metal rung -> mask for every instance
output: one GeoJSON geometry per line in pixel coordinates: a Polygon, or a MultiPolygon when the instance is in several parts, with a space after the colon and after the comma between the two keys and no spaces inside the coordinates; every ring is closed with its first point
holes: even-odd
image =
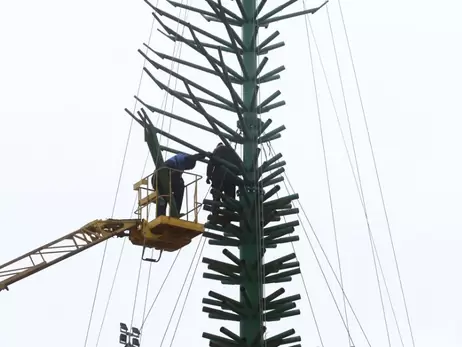
{"type": "Polygon", "coordinates": [[[145,185],[146,187],[148,184],[148,180],[147,178],[143,178],[143,179],[137,182],[133,185],[133,190],[137,190],[141,188],[141,186],[145,185]]]}
{"type": "Polygon", "coordinates": [[[156,203],[157,199],[157,192],[154,192],[147,195],[147,196],[139,200],[139,205],[140,207],[145,206],[152,202],[152,203],[156,203]]]}

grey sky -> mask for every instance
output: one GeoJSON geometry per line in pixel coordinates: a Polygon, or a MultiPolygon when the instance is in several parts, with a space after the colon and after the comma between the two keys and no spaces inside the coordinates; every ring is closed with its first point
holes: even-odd
{"type": "MultiPolygon", "coordinates": [[[[150,8],[141,1],[81,1],[77,4],[54,0],[28,1],[0,3],[0,217],[3,223],[0,264],[81,227],[95,218],[110,218],[130,121],[123,108],[132,109],[143,61],[137,51],[148,38],[152,19],[150,8]]],[[[460,136],[462,62],[460,14],[462,7],[458,1],[399,1],[378,2],[342,0],[342,4],[400,265],[417,347],[461,347],[461,282],[457,272],[460,261],[462,172],[459,153],[462,143],[460,136]]],[[[274,126],[285,124],[288,130],[272,145],[287,161],[286,171],[333,265],[337,264],[304,19],[271,26],[262,37],[277,29],[286,46],[269,55],[272,69],[283,63],[282,79],[263,88],[263,95],[280,88],[287,105],[270,113],[274,126]]],[[[0,292],[0,332],[3,346],[83,346],[104,245],[98,246],[12,286],[10,292],[0,292]]],[[[366,224],[314,45],[313,53],[345,284],[345,290],[373,347],[388,346],[378,293],[366,224]]],[[[370,153],[336,1],[329,4],[348,100],[372,230],[379,250],[406,347],[411,344],[370,153]]],[[[347,346],[347,336],[301,227],[297,229],[302,240],[295,245],[325,346],[347,346]]],[[[117,346],[119,321],[131,321],[141,250],[127,241],[99,346],[117,346]]],[[[201,337],[203,331],[217,334],[222,322],[210,321],[201,310],[201,301],[209,290],[223,290],[219,284],[202,279],[203,263],[199,265],[173,345],[204,346],[209,343],[201,337]]],[[[143,345],[159,345],[199,239],[181,252],[173,273],[146,323],[143,345]]],[[[147,152],[140,127],[134,123],[114,217],[129,218],[135,197],[131,184],[140,179],[147,152]]],[[[347,128],[325,8],[310,18],[342,124],[346,132],[347,128]]],[[[270,336],[292,327],[302,336],[302,346],[320,346],[301,279],[297,277],[286,288],[288,294],[301,293],[301,316],[270,325],[270,336]]],[[[87,346],[95,346],[106,301],[123,241],[110,239],[98,299],[87,346]]],[[[171,132],[211,151],[217,139],[172,121],[171,132]]],[[[175,255],[166,254],[161,263],[153,265],[147,305],[148,309],[175,255]]],[[[144,262],[133,325],[141,324],[149,265],[144,262]]],[[[148,103],[161,107],[163,95],[145,75],[140,94],[148,103]]],[[[155,30],[150,46],[165,53],[172,53],[173,46],[155,30]]],[[[368,346],[349,312],[352,333],[356,346],[368,346]]],[[[393,346],[400,346],[388,302],[386,307],[393,346]]],[[[174,112],[198,121],[202,120],[176,101],[174,112]]],[[[185,293],[183,294],[163,346],[169,345],[185,293]]],[[[221,250],[206,244],[203,256],[220,257],[221,250]]],[[[227,113],[216,113],[233,128],[237,118],[227,113]]],[[[324,261],[337,301],[342,305],[340,293],[324,261]]],[[[208,27],[197,15],[188,15],[188,20],[208,27]]],[[[180,57],[195,60],[189,49],[184,47],[180,57]]],[[[278,256],[291,252],[291,246],[281,247],[278,256]]],[[[211,78],[200,81],[218,89],[211,78]]],[[[203,175],[206,168],[201,164],[196,170],[203,175]]],[[[307,6],[316,6],[321,2],[309,0],[307,6]]],[[[209,187],[202,183],[201,198],[209,187]]],[[[166,83],[165,76],[149,68],[166,83]]],[[[163,128],[169,129],[169,120],[165,117],[163,128]]],[[[162,3],[164,9],[179,11],[162,3]]],[[[267,293],[279,287],[268,286],[267,293]]],[[[153,168],[150,158],[147,172],[153,168]]]]}

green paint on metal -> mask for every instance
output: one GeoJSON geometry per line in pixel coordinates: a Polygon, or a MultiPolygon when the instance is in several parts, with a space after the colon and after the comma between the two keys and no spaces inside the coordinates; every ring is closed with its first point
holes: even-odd
{"type": "MultiPolygon", "coordinates": [[[[259,214],[261,203],[257,187],[258,179],[255,173],[255,160],[258,147],[257,141],[259,126],[259,120],[253,102],[255,89],[257,88],[256,74],[257,70],[257,55],[254,37],[257,26],[254,20],[256,9],[256,0],[244,0],[243,4],[245,15],[249,20],[242,26],[242,39],[245,49],[243,55],[244,67],[248,77],[243,84],[243,99],[245,107],[249,111],[244,113],[244,123],[251,135],[244,140],[243,149],[243,160],[245,169],[252,183],[246,190],[250,205],[256,204],[256,213],[252,214],[245,224],[251,227],[249,231],[251,235],[247,240],[243,240],[242,244],[239,248],[240,252],[240,259],[253,270],[249,275],[245,270],[241,272],[242,280],[240,301],[245,306],[249,300],[252,307],[258,307],[263,297],[263,280],[260,274],[263,250],[259,241],[262,237],[262,228],[259,214]]],[[[240,337],[244,339],[249,343],[255,339],[261,332],[263,324],[263,313],[261,305],[256,316],[242,317],[240,321],[240,337]]],[[[241,197],[242,204],[247,203],[241,197]]]]}
{"type": "MultiPolygon", "coordinates": [[[[205,67],[149,49],[161,59],[166,59],[220,78],[230,94],[221,96],[198,81],[195,82],[149,58],[145,53],[139,51],[156,70],[160,70],[183,82],[186,92],[171,88],[145,68],[147,75],[162,89],[205,118],[207,126],[149,105],[138,99],[142,105],[152,112],[158,113],[217,136],[230,149],[234,143],[243,145],[243,158],[237,162],[228,162],[170,133],[157,128],[149,121],[142,123],[146,131],[146,139],[157,168],[162,160],[155,155],[162,149],[177,154],[176,149],[158,145],[157,135],[161,135],[195,152],[204,154],[209,160],[221,165],[225,173],[235,179],[240,193],[238,201],[228,196],[223,196],[219,199],[203,200],[203,209],[210,212],[203,236],[208,238],[211,245],[239,248],[239,258],[225,248],[222,253],[231,262],[224,262],[203,257],[203,261],[213,273],[205,272],[203,277],[229,285],[240,286],[239,301],[211,291],[208,298],[204,298],[203,310],[210,318],[240,322],[239,336],[223,327],[219,330],[226,338],[204,332],[203,337],[210,340],[210,346],[259,347],[269,345],[276,347],[299,342],[294,330],[288,330],[266,339],[262,336],[266,331],[264,323],[300,314],[295,303],[301,296],[295,295],[279,298],[285,291],[281,288],[263,298],[263,287],[265,283],[281,283],[290,281],[293,276],[300,273],[299,265],[293,253],[263,264],[263,259],[266,249],[276,248],[278,244],[298,241],[298,236],[292,235],[299,221],[285,222],[284,216],[298,214],[298,209],[292,207],[293,200],[298,199],[298,194],[278,197],[280,186],[275,184],[284,180],[283,176],[285,163],[281,154],[275,154],[259,165],[260,146],[280,137],[285,128],[282,124],[270,130],[271,119],[261,122],[259,115],[284,105],[285,101],[275,101],[282,93],[277,90],[261,101],[258,97],[259,84],[279,79],[284,66],[264,70],[268,60],[267,56],[257,65],[257,57],[284,46],[284,42],[272,42],[280,35],[277,30],[257,45],[258,30],[273,22],[318,11],[321,6],[310,10],[278,15],[284,9],[294,4],[296,0],[286,1],[263,14],[267,0],[235,0],[240,15],[230,10],[219,1],[205,0],[211,10],[204,10],[169,0],[172,5],[201,14],[209,21],[223,23],[230,40],[211,34],[214,30],[204,30],[157,8],[146,0],[153,10],[153,14],[170,40],[183,43],[204,57],[211,66],[205,67]],[[216,118],[210,108],[216,108],[233,112],[237,115],[239,133],[216,118]],[[176,32],[163,22],[162,16],[188,27],[192,40],[176,32]],[[236,72],[226,64],[224,52],[232,53],[239,63],[242,72],[236,72]],[[243,96],[239,96],[233,85],[242,85],[243,96]],[[217,43],[201,42],[199,34],[217,43]],[[243,27],[241,37],[231,26],[243,27]],[[194,94],[198,91],[204,94],[200,97],[194,94]],[[239,222],[239,226],[232,223],[239,222]]],[[[222,195],[213,188],[212,193],[222,195]]]]}
{"type": "MultiPolygon", "coordinates": [[[[142,110],[143,114],[146,120],[145,125],[145,140],[149,148],[156,170],[163,166],[164,162],[162,154],[161,149],[154,126],[150,123],[146,122],[148,121],[147,115],[143,109],[142,110]]],[[[168,192],[170,184],[170,179],[168,170],[161,170],[157,173],[158,179],[157,177],[158,182],[157,183],[158,187],[161,192],[168,192]]],[[[174,199],[170,199],[170,216],[175,217],[179,217],[179,211],[177,209],[174,199]]]]}

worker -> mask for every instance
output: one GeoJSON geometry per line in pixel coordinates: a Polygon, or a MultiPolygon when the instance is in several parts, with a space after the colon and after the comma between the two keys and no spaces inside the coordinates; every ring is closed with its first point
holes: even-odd
{"type": "MultiPolygon", "coordinates": [[[[155,191],[157,186],[159,190],[159,195],[169,195],[170,187],[178,214],[179,216],[180,214],[184,193],[185,186],[182,175],[185,170],[191,170],[195,167],[197,160],[204,158],[205,154],[198,153],[194,155],[190,155],[182,153],[178,153],[164,162],[154,174],[152,177],[152,185],[155,191]],[[169,178],[169,186],[165,187],[160,187],[160,181],[156,179],[157,173],[161,173],[161,176],[169,178]],[[165,170],[169,173],[164,176],[161,172],[165,170]]],[[[166,210],[167,204],[164,197],[163,201],[157,201],[157,216],[162,216],[166,215],[166,210]]]]}
{"type": "MultiPolygon", "coordinates": [[[[206,183],[211,185],[215,192],[213,195],[213,201],[220,201],[220,192],[231,198],[235,199],[236,193],[236,183],[234,177],[231,175],[226,173],[224,166],[213,159],[215,158],[219,158],[237,166],[239,166],[238,157],[235,151],[231,148],[219,143],[213,152],[212,157],[207,166],[207,178],[206,183]]],[[[239,172],[232,172],[238,176],[239,172]]]]}

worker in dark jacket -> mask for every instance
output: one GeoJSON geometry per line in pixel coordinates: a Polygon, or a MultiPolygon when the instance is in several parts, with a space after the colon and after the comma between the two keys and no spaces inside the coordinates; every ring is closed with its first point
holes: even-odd
{"type": "MultiPolygon", "coordinates": [[[[229,197],[235,199],[236,193],[236,183],[232,175],[227,174],[222,164],[216,162],[213,158],[219,158],[227,161],[237,166],[239,165],[237,156],[234,150],[220,143],[219,142],[212,155],[212,159],[209,162],[207,168],[207,185],[211,180],[211,185],[216,191],[220,192],[229,197]]],[[[220,201],[220,194],[215,193],[212,198],[216,201],[220,201]]],[[[239,172],[233,172],[237,175],[239,172]]]]}
{"type": "MultiPolygon", "coordinates": [[[[170,187],[167,185],[166,187],[160,186],[160,181],[155,179],[157,175],[163,175],[160,177],[168,177],[170,181],[168,181],[171,187],[171,192],[173,196],[178,214],[180,214],[184,193],[185,186],[182,175],[185,170],[191,170],[195,167],[197,160],[205,157],[205,154],[200,154],[190,155],[182,153],[179,153],[165,161],[163,165],[157,170],[152,177],[152,185],[154,190],[159,189],[159,195],[169,195],[170,187]],[[165,176],[160,172],[165,170],[169,172],[165,176]]],[[[157,204],[157,216],[165,215],[167,205],[165,201],[164,202],[158,201],[157,204]]]]}

